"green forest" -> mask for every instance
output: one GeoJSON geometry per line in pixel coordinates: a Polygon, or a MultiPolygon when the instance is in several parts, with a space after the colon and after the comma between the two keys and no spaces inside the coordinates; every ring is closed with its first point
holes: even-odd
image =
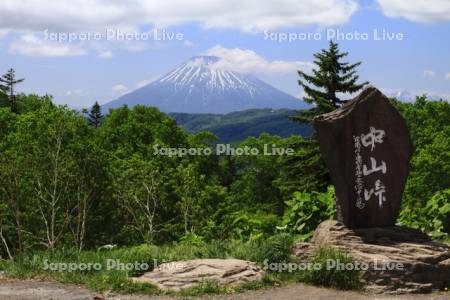
{"type": "Polygon", "coordinates": [[[234,112],[223,115],[211,114],[170,113],[169,116],[175,118],[176,122],[190,133],[195,133],[201,131],[208,131],[217,136],[218,140],[222,143],[235,142],[239,142],[250,136],[258,136],[262,133],[267,133],[277,135],[283,137],[288,137],[292,135],[300,135],[306,137],[311,136],[313,130],[311,124],[300,124],[289,120],[289,116],[295,116],[295,111],[284,109],[275,110],[271,109],[251,109],[247,110],[234,112]]]}
{"type": "MultiPolygon", "coordinates": [[[[177,124],[176,120],[155,108],[140,106],[119,108],[102,113],[98,104],[88,111],[80,112],[64,106],[54,104],[50,96],[20,94],[10,97],[4,93],[0,110],[0,253],[0,268],[12,276],[33,277],[42,272],[39,268],[44,260],[99,260],[104,259],[102,249],[113,249],[111,254],[130,260],[147,260],[154,258],[169,260],[197,257],[238,257],[262,262],[264,257],[279,261],[287,258],[292,242],[308,240],[319,223],[335,217],[334,190],[314,136],[306,137],[295,135],[284,137],[264,133],[238,142],[239,146],[262,149],[266,144],[294,148],[294,155],[193,156],[171,157],[154,154],[154,146],[173,148],[207,148],[221,141],[212,133],[205,131],[190,133],[177,124]]],[[[390,99],[406,120],[414,146],[414,151],[398,224],[418,228],[436,239],[450,240],[450,104],[446,101],[429,101],[424,95],[411,104],[390,99]]],[[[44,276],[55,277],[64,282],[86,282],[96,289],[122,289],[129,273],[111,274],[102,273],[54,274],[48,272],[44,276]]]]}

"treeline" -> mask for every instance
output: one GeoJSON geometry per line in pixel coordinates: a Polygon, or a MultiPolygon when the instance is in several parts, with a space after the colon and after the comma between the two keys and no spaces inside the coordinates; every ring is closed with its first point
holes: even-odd
{"type": "Polygon", "coordinates": [[[297,136],[285,139],[268,135],[247,139],[243,144],[263,150],[264,144],[302,149],[301,157],[311,157],[310,166],[300,157],[275,156],[232,157],[202,156],[170,157],[154,154],[153,146],[176,148],[190,148],[207,147],[214,138],[213,134],[203,133],[194,135],[185,133],[173,119],[153,108],[140,106],[130,109],[125,107],[111,111],[106,116],[98,115],[102,125],[95,122],[95,111],[88,115],[52,103],[51,98],[32,95],[17,95],[17,111],[13,112],[10,107],[0,108],[0,237],[3,257],[35,249],[54,249],[58,247],[92,248],[107,244],[163,243],[184,238],[224,239],[231,238],[246,238],[263,233],[270,234],[274,232],[284,213],[285,203],[296,190],[326,191],[329,179],[312,143],[297,136]]]}
{"type": "Polygon", "coordinates": [[[436,238],[449,239],[450,229],[450,105],[448,101],[428,101],[425,96],[417,97],[415,103],[402,103],[397,101],[393,102],[407,121],[414,147],[414,153],[410,164],[411,168],[404,194],[402,208],[399,220],[400,224],[418,228],[436,238]]]}
{"type": "MultiPolygon", "coordinates": [[[[257,239],[283,230],[307,239],[318,223],[334,214],[334,198],[328,174],[314,140],[295,136],[288,138],[266,135],[246,139],[239,145],[258,148],[262,152],[265,144],[296,149],[294,156],[197,156],[171,157],[154,154],[153,146],[176,148],[192,148],[207,147],[215,138],[211,133],[187,134],[173,120],[155,108],[138,106],[132,109],[125,107],[113,110],[104,116],[97,114],[102,124],[93,123],[94,110],[90,116],[52,103],[51,97],[39,97],[35,95],[19,95],[15,113],[8,107],[0,108],[0,247],[3,258],[32,250],[66,247],[79,249],[94,248],[107,244],[129,245],[143,243],[159,244],[186,239],[220,240],[233,239],[257,239]]],[[[450,171],[450,104],[444,101],[432,102],[420,97],[414,105],[394,102],[408,121],[415,147],[411,173],[405,193],[400,223],[420,228],[438,237],[445,237],[450,231],[449,175],[450,171]]]]}
{"type": "MultiPolygon", "coordinates": [[[[151,107],[137,106],[132,109],[124,107],[103,114],[97,102],[90,110],[77,111],[53,104],[51,96],[16,95],[15,88],[24,79],[18,79],[11,68],[0,80],[0,256],[9,258],[37,249],[51,250],[64,247],[78,250],[95,248],[106,244],[131,245],[143,243],[158,244],[182,240],[197,240],[260,239],[281,231],[297,235],[301,239],[307,239],[321,221],[334,216],[334,194],[326,167],[314,138],[303,138],[296,135],[286,138],[265,134],[242,141],[238,146],[256,148],[262,154],[265,147],[292,148],[295,155],[207,156],[165,156],[154,153],[154,146],[161,148],[204,148],[218,142],[213,134],[206,132],[191,134],[184,131],[175,120],[151,107]]],[[[410,129],[415,150],[398,223],[419,228],[437,238],[447,239],[450,232],[450,105],[447,101],[431,102],[420,96],[415,103],[393,102],[404,116],[410,129]]],[[[350,64],[339,61],[348,54],[341,53],[337,44],[330,42],[329,49],[315,54],[317,67],[311,76],[299,71],[300,83],[307,95],[303,100],[316,106],[290,118],[309,123],[315,115],[338,108],[346,101],[336,97],[341,93],[352,93],[361,89],[366,83],[357,84],[355,69],[360,63],[350,64]]]]}

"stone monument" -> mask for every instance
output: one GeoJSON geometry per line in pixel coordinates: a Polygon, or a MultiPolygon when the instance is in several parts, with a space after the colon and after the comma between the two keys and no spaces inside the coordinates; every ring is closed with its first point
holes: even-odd
{"type": "Polygon", "coordinates": [[[450,283],[450,245],[437,242],[418,230],[394,225],[400,209],[402,196],[409,170],[409,163],[412,153],[412,144],[405,121],[396,109],[380,91],[373,87],[367,87],[354,99],[332,112],[318,116],[314,120],[317,138],[322,154],[329,168],[332,180],[335,185],[338,221],[332,220],[323,221],[316,229],[313,238],[308,242],[297,242],[293,249],[293,254],[302,260],[309,260],[317,248],[325,245],[340,249],[349,254],[355,264],[363,264],[368,267],[361,270],[360,277],[366,291],[377,293],[406,293],[429,292],[435,289],[444,290],[450,283]]]}
{"type": "Polygon", "coordinates": [[[328,166],[336,192],[338,220],[350,228],[360,228],[390,226],[394,225],[400,209],[402,195],[409,171],[409,163],[413,150],[409,133],[405,121],[396,109],[380,91],[373,87],[367,87],[354,99],[332,112],[318,116],[314,120],[317,138],[323,157],[328,166]]]}

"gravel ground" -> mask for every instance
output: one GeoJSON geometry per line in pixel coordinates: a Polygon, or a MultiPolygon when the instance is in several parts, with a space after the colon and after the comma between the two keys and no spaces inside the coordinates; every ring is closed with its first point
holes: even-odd
{"type": "MultiPolygon", "coordinates": [[[[98,295],[88,290],[82,286],[63,284],[53,282],[31,281],[20,281],[4,279],[0,279],[0,300],[7,300],[91,300],[95,299],[128,300],[173,300],[182,298],[162,296],[144,296],[98,295]]],[[[368,295],[356,292],[346,292],[300,284],[292,284],[281,287],[246,292],[241,294],[214,296],[195,299],[217,299],[223,300],[234,299],[275,300],[316,299],[322,300],[335,299],[347,299],[351,300],[368,299],[386,300],[393,299],[409,299],[413,300],[420,299],[427,299],[446,300],[450,299],[450,293],[433,294],[423,295],[404,295],[400,296],[378,295],[368,295]]]]}

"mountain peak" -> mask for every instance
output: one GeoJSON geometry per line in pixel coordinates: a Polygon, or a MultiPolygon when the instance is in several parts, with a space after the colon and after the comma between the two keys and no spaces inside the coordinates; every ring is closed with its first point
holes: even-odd
{"type": "Polygon", "coordinates": [[[152,83],[104,105],[104,108],[113,108],[126,104],[130,106],[139,104],[155,106],[165,112],[206,113],[225,113],[255,108],[303,108],[300,100],[275,88],[253,76],[236,72],[220,66],[220,58],[213,56],[194,56],[181,65],[152,83]]]}

